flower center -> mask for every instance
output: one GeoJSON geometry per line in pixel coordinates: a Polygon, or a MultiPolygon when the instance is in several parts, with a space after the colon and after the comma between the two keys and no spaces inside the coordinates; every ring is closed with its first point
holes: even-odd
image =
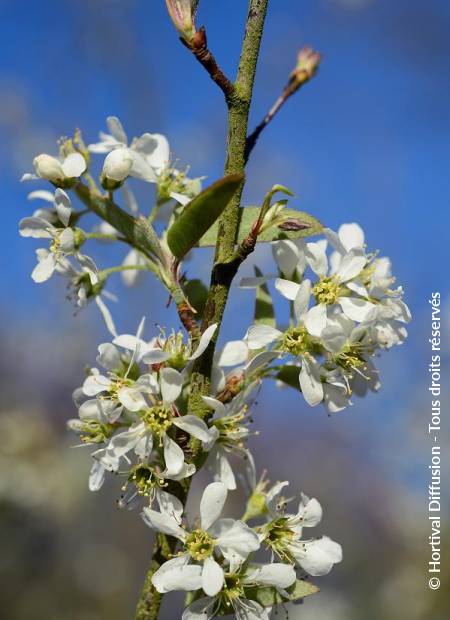
{"type": "Polygon", "coordinates": [[[110,376],[112,378],[112,382],[109,387],[109,394],[112,400],[118,400],[118,393],[122,387],[130,387],[133,385],[134,381],[127,379],[125,379],[111,373],[110,376]]]}
{"type": "Polygon", "coordinates": [[[199,529],[192,532],[188,537],[185,544],[187,550],[193,559],[197,561],[201,561],[211,556],[214,549],[214,540],[206,531],[199,529]]]}
{"type": "Polygon", "coordinates": [[[178,370],[182,370],[188,361],[189,353],[189,348],[183,341],[183,333],[172,333],[167,339],[163,346],[163,350],[168,353],[169,353],[170,357],[167,361],[168,365],[178,370]]]}
{"type": "Polygon", "coordinates": [[[366,366],[366,362],[362,356],[361,346],[357,344],[347,345],[340,353],[335,356],[334,360],[336,364],[348,372],[355,370],[353,369],[363,368],[366,366]]]}
{"type": "Polygon", "coordinates": [[[321,278],[317,284],[313,287],[312,291],[317,303],[322,304],[331,305],[336,303],[339,296],[339,284],[335,279],[331,277],[321,278]]]}
{"type": "Polygon", "coordinates": [[[225,573],[225,582],[223,590],[221,594],[222,601],[226,608],[230,608],[234,600],[245,597],[245,593],[243,585],[241,576],[234,573],[225,573]]]}
{"type": "Polygon", "coordinates": [[[113,425],[106,424],[102,424],[97,421],[84,422],[81,430],[80,439],[82,442],[87,444],[98,443],[98,444],[103,443],[112,436],[114,429],[113,425]]]}
{"type": "Polygon", "coordinates": [[[156,405],[145,410],[143,417],[143,419],[147,428],[157,435],[163,435],[172,425],[172,413],[171,409],[163,405],[156,405]]]}
{"type": "Polygon", "coordinates": [[[137,465],[129,475],[128,482],[134,485],[139,495],[149,497],[152,495],[153,490],[157,487],[162,487],[166,482],[157,475],[153,469],[147,466],[141,465],[137,465]]]}
{"type": "Polygon", "coordinates": [[[309,339],[308,334],[305,327],[301,326],[296,327],[292,327],[287,330],[284,335],[282,344],[283,350],[294,355],[299,355],[304,352],[308,350],[309,344],[309,339]]]}
{"type": "Polygon", "coordinates": [[[293,562],[293,557],[290,548],[295,538],[296,534],[289,526],[289,520],[285,517],[281,517],[270,522],[264,526],[263,531],[265,535],[264,541],[265,545],[284,561],[293,562]]]}

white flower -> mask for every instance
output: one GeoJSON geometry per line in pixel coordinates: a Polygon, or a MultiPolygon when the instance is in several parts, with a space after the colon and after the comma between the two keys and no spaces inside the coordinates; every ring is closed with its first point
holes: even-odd
{"type": "Polygon", "coordinates": [[[222,588],[225,577],[224,570],[215,557],[215,552],[220,552],[234,570],[245,561],[248,555],[260,548],[257,534],[243,522],[227,518],[219,518],[227,497],[227,489],[221,482],[214,482],[206,487],[200,502],[200,529],[189,530],[180,526],[180,519],[167,512],[158,512],[145,507],[142,514],[143,521],[155,530],[178,538],[183,544],[183,552],[177,557],[165,563],[153,576],[152,581],[156,589],[162,593],[174,590],[197,590],[201,588],[209,596],[215,596],[222,588]]]}
{"type": "Polygon", "coordinates": [[[19,232],[21,236],[39,239],[47,239],[51,241],[49,249],[41,248],[36,251],[38,263],[32,273],[33,280],[38,283],[46,281],[57,271],[63,275],[71,271],[71,266],[66,257],[72,256],[77,260],[84,272],[88,273],[92,284],[96,284],[98,280],[98,271],[94,262],[88,257],[79,252],[76,245],[74,230],[68,226],[71,214],[71,203],[69,197],[64,190],[56,188],[54,199],[55,211],[64,227],[56,227],[47,219],[35,216],[22,219],[19,224],[19,232]]]}
{"type": "MultiPolygon", "coordinates": [[[[306,244],[305,258],[312,269],[320,278],[318,282],[311,286],[311,292],[317,303],[305,313],[304,323],[309,333],[315,336],[320,336],[335,308],[339,306],[344,315],[353,320],[359,322],[367,321],[375,315],[376,307],[373,303],[367,300],[368,293],[362,285],[356,284],[352,281],[361,273],[367,262],[365,255],[357,250],[351,250],[342,257],[336,271],[329,271],[325,245],[319,242],[306,244]]],[[[276,289],[286,298],[295,302],[301,286],[288,280],[278,279],[276,283],[276,289]]]]}
{"type": "Polygon", "coordinates": [[[183,341],[183,334],[173,334],[166,338],[165,336],[154,338],[148,343],[141,338],[127,334],[118,337],[113,341],[116,345],[132,351],[138,350],[139,359],[148,364],[154,364],[165,362],[171,366],[181,370],[185,367],[187,363],[199,358],[206,350],[217,328],[217,324],[211,324],[202,334],[196,347],[192,347],[192,341],[188,341],[186,346],[183,341]]]}
{"type": "Polygon", "coordinates": [[[247,467],[247,474],[250,478],[254,478],[254,463],[253,458],[245,443],[251,433],[248,427],[250,416],[248,408],[248,402],[258,383],[254,382],[245,388],[229,402],[225,404],[213,397],[203,397],[204,402],[214,411],[215,416],[210,422],[210,431],[212,439],[209,444],[204,445],[204,449],[211,451],[207,463],[214,473],[214,479],[225,484],[228,490],[236,490],[236,478],[228,456],[233,455],[245,460],[247,467]]]}
{"type": "Polygon", "coordinates": [[[130,154],[128,148],[117,148],[110,152],[105,159],[102,171],[102,175],[108,179],[118,182],[124,181],[131,172],[133,165],[133,159],[130,154]]]}
{"type": "Polygon", "coordinates": [[[33,165],[35,169],[36,174],[25,173],[22,177],[22,181],[33,180],[40,178],[47,180],[58,186],[65,187],[69,187],[86,170],[86,162],[83,156],[79,153],[71,153],[61,161],[54,157],[47,154],[42,154],[35,157],[33,161],[33,165]]]}
{"type": "Polygon", "coordinates": [[[150,183],[157,183],[159,194],[167,199],[171,197],[182,204],[187,204],[201,189],[200,179],[187,179],[184,173],[170,167],[170,148],[166,137],[161,134],[144,133],[138,138],[134,138],[129,146],[127,136],[122,125],[117,117],[111,116],[107,118],[108,134],[100,132],[100,142],[88,145],[88,149],[94,153],[111,153],[106,159],[104,171],[107,177],[119,182],[123,181],[128,175],[150,183]],[[120,156],[112,155],[113,150],[120,150],[120,156]],[[131,166],[128,164],[131,159],[131,166]]]}
{"type": "Polygon", "coordinates": [[[267,495],[266,500],[270,520],[260,529],[260,540],[271,552],[285,561],[294,562],[313,577],[328,574],[335,563],[342,561],[342,550],[340,545],[325,536],[318,539],[302,540],[303,527],[314,527],[319,524],[322,518],[322,509],[319,503],[315,498],[311,499],[302,492],[297,514],[286,513],[287,502],[281,494],[282,489],[289,483],[283,482],[275,485],[267,495]]]}
{"type": "Polygon", "coordinates": [[[257,602],[243,596],[244,588],[271,587],[282,592],[296,581],[296,574],[293,565],[279,563],[270,564],[252,564],[242,570],[226,575],[223,589],[214,597],[205,597],[194,602],[185,610],[182,616],[182,620],[210,620],[222,606],[235,614],[239,620],[269,620],[270,609],[265,609],[257,602]]]}

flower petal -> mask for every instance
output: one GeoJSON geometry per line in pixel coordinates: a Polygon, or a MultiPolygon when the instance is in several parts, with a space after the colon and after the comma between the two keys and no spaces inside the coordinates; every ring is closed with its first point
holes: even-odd
{"type": "Polygon", "coordinates": [[[302,519],[302,527],[313,527],[319,524],[322,518],[323,511],[319,502],[314,498],[310,498],[301,492],[301,500],[299,504],[298,516],[302,519]]]}
{"type": "Polygon", "coordinates": [[[141,516],[145,523],[154,530],[177,538],[183,542],[186,538],[186,533],[184,529],[180,527],[176,519],[165,512],[163,514],[144,506],[141,516]]]}
{"type": "Polygon", "coordinates": [[[294,308],[295,316],[298,322],[303,321],[305,314],[307,313],[311,296],[311,281],[307,279],[303,281],[299,286],[297,294],[294,300],[294,308]]]}
{"type": "Polygon", "coordinates": [[[174,419],[173,420],[173,424],[206,444],[210,443],[213,437],[217,437],[217,429],[213,428],[209,429],[206,423],[199,417],[192,415],[185,415],[174,419]]]}
{"type": "Polygon", "coordinates": [[[113,116],[108,116],[106,120],[107,127],[109,132],[116,140],[122,144],[126,145],[128,141],[126,134],[120,121],[117,117],[113,116]]]}
{"type": "Polygon", "coordinates": [[[184,463],[184,453],[181,447],[166,434],[163,437],[163,442],[164,456],[166,467],[167,473],[170,475],[176,475],[180,473],[183,467],[184,463]]]}
{"type": "Polygon", "coordinates": [[[186,564],[186,559],[182,556],[170,560],[164,563],[154,574],[152,578],[152,582],[158,592],[165,593],[176,590],[188,591],[192,591],[200,589],[202,584],[202,566],[186,564]]]}
{"type": "Polygon", "coordinates": [[[39,283],[46,281],[51,277],[54,272],[56,265],[54,254],[50,253],[43,260],[39,261],[33,270],[31,276],[34,282],[39,283]]]}
{"type": "Polygon", "coordinates": [[[342,549],[340,545],[329,538],[325,536],[317,540],[309,541],[303,543],[305,549],[295,554],[296,561],[309,574],[315,576],[321,576],[329,573],[334,564],[342,561],[342,549]]]}
{"type": "Polygon", "coordinates": [[[273,563],[260,566],[254,570],[250,570],[249,574],[246,575],[244,579],[244,583],[254,583],[265,586],[271,586],[279,588],[286,588],[293,584],[296,580],[296,575],[294,567],[290,564],[278,563],[273,563]]]}
{"type": "Polygon", "coordinates": [[[211,620],[213,611],[216,604],[216,599],[206,598],[206,597],[196,601],[184,610],[182,617],[182,620],[211,620]]]}
{"type": "Polygon", "coordinates": [[[325,240],[313,243],[307,243],[306,246],[305,254],[307,262],[316,275],[322,277],[326,275],[328,271],[328,261],[326,251],[327,244],[325,240]]]}
{"type": "Polygon", "coordinates": [[[359,322],[366,322],[376,315],[377,306],[363,299],[346,297],[339,298],[339,303],[345,315],[352,320],[359,322]]]}
{"type": "Polygon", "coordinates": [[[164,402],[169,404],[175,402],[181,393],[183,382],[183,376],[176,370],[172,368],[163,368],[160,373],[160,382],[161,394],[164,402]]]}
{"type": "Polygon", "coordinates": [[[128,410],[132,412],[136,412],[144,408],[147,404],[144,397],[139,389],[135,387],[121,387],[117,393],[117,397],[120,403],[128,410]]]}
{"type": "Polygon", "coordinates": [[[121,363],[121,357],[119,352],[113,344],[109,343],[104,343],[98,346],[99,355],[96,358],[97,363],[107,370],[111,371],[120,369],[121,363]]]}
{"type": "Polygon", "coordinates": [[[243,340],[234,340],[226,343],[216,358],[215,363],[220,366],[225,367],[234,366],[246,362],[248,355],[248,346],[243,340]]]}
{"type": "Polygon", "coordinates": [[[59,188],[57,188],[55,192],[54,202],[56,211],[60,220],[64,225],[64,226],[68,226],[72,210],[71,206],[71,202],[69,197],[65,191],[59,188]]]}
{"type": "Polygon", "coordinates": [[[105,469],[103,465],[98,461],[94,461],[90,471],[89,480],[89,490],[93,492],[98,491],[102,486],[104,482],[105,476],[105,469]]]}
{"type": "Polygon", "coordinates": [[[70,153],[66,158],[62,164],[62,168],[65,176],[71,178],[79,177],[86,169],[86,162],[83,156],[79,153],[70,153]]]}
{"type": "Polygon", "coordinates": [[[252,350],[256,350],[264,347],[272,343],[283,335],[282,332],[268,325],[254,325],[249,328],[246,337],[248,347],[252,350]]]}
{"type": "Polygon", "coordinates": [[[307,403],[311,406],[315,406],[323,400],[324,393],[320,375],[320,368],[318,363],[314,360],[303,357],[302,361],[302,365],[299,377],[300,386],[304,397],[307,403]]]}
{"type": "Polygon", "coordinates": [[[202,575],[202,587],[204,592],[209,596],[215,596],[222,588],[224,581],[224,573],[222,567],[211,557],[209,557],[204,560],[202,575]]]}
{"type": "Polygon", "coordinates": [[[355,248],[363,248],[364,244],[364,232],[358,224],[354,223],[349,223],[347,224],[342,224],[339,229],[339,237],[344,247],[347,251],[351,250],[355,248]]]}
{"type": "Polygon", "coordinates": [[[204,352],[207,348],[214,334],[217,329],[217,323],[209,326],[202,334],[197,348],[193,354],[191,355],[189,359],[192,360],[199,358],[204,352]]]}
{"type": "Polygon", "coordinates": [[[255,531],[243,522],[230,519],[222,519],[217,524],[221,531],[216,535],[217,543],[220,547],[225,557],[231,562],[241,562],[245,560],[249,554],[259,549],[260,545],[259,538],[255,531]]]}
{"type": "Polygon", "coordinates": [[[320,337],[327,324],[327,308],[325,304],[319,304],[309,309],[304,318],[304,323],[307,330],[312,336],[320,337]]]}
{"type": "Polygon", "coordinates": [[[221,513],[227,497],[227,488],[222,482],[213,482],[206,487],[203,493],[200,504],[200,512],[201,528],[204,530],[208,530],[218,519],[221,513]]]}
{"type": "Polygon", "coordinates": [[[299,291],[300,285],[292,281],[280,278],[275,279],[275,287],[278,291],[282,295],[287,299],[293,301],[296,297],[299,291]]]}
{"type": "Polygon", "coordinates": [[[365,255],[355,250],[347,253],[342,259],[337,270],[336,275],[340,280],[342,282],[346,282],[358,276],[365,266],[367,262],[367,259],[365,255]]]}
{"type": "Polygon", "coordinates": [[[156,493],[156,498],[161,512],[166,513],[175,518],[177,522],[180,522],[184,510],[183,505],[179,499],[173,495],[167,492],[158,489],[156,493]]]}

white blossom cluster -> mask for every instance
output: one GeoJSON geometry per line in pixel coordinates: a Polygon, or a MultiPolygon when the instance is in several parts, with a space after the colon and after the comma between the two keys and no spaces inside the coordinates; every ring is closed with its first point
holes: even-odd
{"type": "MultiPolygon", "coordinates": [[[[395,287],[389,259],[366,251],[363,231],[356,223],[342,225],[337,233],[325,228],[325,239],[315,242],[283,240],[273,244],[273,252],[281,277],[275,278],[275,288],[289,302],[293,317],[288,328],[283,330],[267,324],[255,324],[250,327],[244,339],[251,351],[271,352],[278,358],[288,358],[293,367],[298,366],[298,384],[307,403],[312,407],[322,402],[330,413],[342,411],[350,404],[352,393],[363,397],[368,390],[377,391],[381,384],[373,360],[381,351],[403,343],[407,335],[405,325],[410,321],[411,315],[404,301],[402,287],[395,287]]],[[[244,289],[264,285],[272,277],[244,278],[241,284],[244,289]]]]}
{"type": "MultiPolygon", "coordinates": [[[[217,334],[217,323],[185,338],[182,333],[162,331],[148,341],[144,337],[144,319],[134,334],[118,334],[112,316],[102,298],[112,297],[104,288],[110,274],[120,272],[126,285],[136,284],[138,273],[152,271],[172,294],[172,285],[183,287],[178,262],[169,247],[165,230],[156,240],[153,253],[145,254],[106,220],[85,231],[79,224],[86,211],[74,208],[68,191],[90,188],[94,197],[113,207],[120,187],[126,219],[136,223],[142,216],[152,223],[161,204],[172,203],[171,223],[201,190],[201,179],[191,179],[172,165],[168,141],[163,135],[146,133],[130,141],[117,117],[107,118],[108,133],[100,133],[100,141],[85,147],[79,135],[63,142],[59,158],[42,153],[34,161],[35,174],[24,175],[24,180],[43,179],[52,183],[55,191],[37,190],[28,196],[45,204],[20,222],[20,235],[45,241],[46,246],[38,249],[32,279],[41,284],[55,273],[64,276],[79,308],[94,298],[101,311],[113,340],[99,345],[96,363],[73,396],[79,415],[67,424],[91,450],[93,460],[88,488],[99,491],[109,471],[122,479],[119,507],[140,507],[142,519],[152,530],[168,535],[177,542],[172,555],[152,576],[154,588],[161,593],[177,590],[190,592],[183,620],[204,620],[233,612],[238,620],[268,619],[274,604],[303,597],[294,593],[304,585],[304,575],[322,576],[343,558],[340,545],[327,537],[308,538],[303,529],[319,525],[323,514],[319,502],[301,493],[297,509],[291,510],[283,492],[287,481],[270,486],[264,479],[257,483],[255,463],[248,446],[254,395],[264,378],[276,379],[278,385],[295,385],[311,407],[322,403],[331,414],[349,406],[353,394],[364,396],[368,390],[377,391],[380,383],[373,357],[404,341],[410,316],[401,287],[396,287],[389,259],[367,252],[363,231],[357,224],[343,224],[337,233],[324,228],[325,238],[311,243],[295,237],[271,242],[278,275],[243,279],[241,287],[267,290],[269,282],[289,303],[290,323],[277,328],[274,317],[257,315],[242,340],[229,341],[214,356],[209,393],[200,397],[201,408],[191,409],[191,371],[217,334]],[[84,243],[93,240],[128,242],[131,247],[120,266],[101,270],[84,251],[84,243]],[[192,476],[205,464],[212,476],[201,497],[198,519],[187,519],[181,498],[192,476]],[[240,520],[222,516],[228,493],[236,489],[240,479],[250,487],[249,499],[240,520]],[[131,177],[153,184],[156,190],[155,208],[143,215],[126,181],[131,177]],[[97,186],[91,174],[91,154],[105,155],[97,186]]],[[[266,197],[252,232],[307,230],[310,224],[284,212],[287,199],[270,204],[271,197],[279,190],[290,196],[288,189],[276,185],[266,197]]]]}

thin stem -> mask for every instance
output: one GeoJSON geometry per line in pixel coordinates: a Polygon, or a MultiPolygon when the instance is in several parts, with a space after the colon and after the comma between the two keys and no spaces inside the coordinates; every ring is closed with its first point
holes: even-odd
{"type": "Polygon", "coordinates": [[[84,238],[87,240],[93,239],[98,240],[121,241],[126,242],[128,241],[123,237],[118,236],[113,234],[101,233],[84,233],[84,238]]]}
{"type": "Polygon", "coordinates": [[[134,270],[147,271],[152,269],[147,265],[123,265],[107,268],[99,272],[99,276],[108,276],[112,274],[129,270],[134,270]]]}
{"type": "Polygon", "coordinates": [[[218,64],[212,52],[208,49],[206,31],[202,26],[194,35],[191,40],[187,42],[181,39],[184,44],[190,49],[196,58],[209,74],[211,78],[219,87],[222,91],[229,105],[235,90],[235,86],[224,73],[218,64]]]}
{"type": "Polygon", "coordinates": [[[291,73],[288,81],[281,94],[272,106],[261,122],[257,126],[251,134],[247,137],[245,153],[245,161],[247,162],[252,151],[262,131],[266,128],[283,106],[288,99],[293,95],[316,74],[318,68],[321,60],[321,55],[309,47],[304,47],[298,52],[297,65],[291,73]]]}

